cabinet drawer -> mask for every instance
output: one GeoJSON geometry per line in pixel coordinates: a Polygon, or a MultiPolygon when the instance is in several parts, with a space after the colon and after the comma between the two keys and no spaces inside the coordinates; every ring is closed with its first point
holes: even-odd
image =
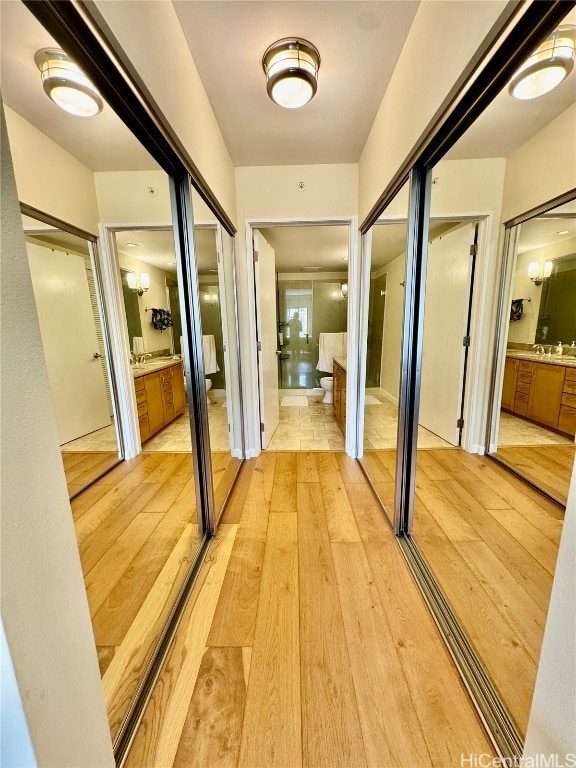
{"type": "Polygon", "coordinates": [[[146,401],[137,404],[138,416],[144,415],[147,414],[148,410],[146,401]]]}
{"type": "Polygon", "coordinates": [[[136,390],[136,401],[138,404],[145,403],[146,401],[146,393],[144,388],[140,389],[142,390],[136,390]]]}
{"type": "Polygon", "coordinates": [[[518,373],[518,381],[524,383],[530,384],[530,383],[532,379],[532,372],[528,372],[522,371],[518,373]]]}
{"type": "Polygon", "coordinates": [[[172,384],[171,377],[162,377],[162,384],[164,391],[171,390],[172,388],[172,384]]]}
{"type": "Polygon", "coordinates": [[[150,435],[150,429],[149,420],[147,414],[145,415],[139,416],[139,428],[141,441],[144,442],[150,435]]]}
{"type": "Polygon", "coordinates": [[[530,383],[526,383],[518,381],[516,389],[517,394],[518,392],[522,393],[529,394],[530,390],[530,383]]]}
{"type": "Polygon", "coordinates": [[[560,409],[558,424],[558,429],[563,432],[573,437],[576,432],[576,408],[572,408],[562,405],[560,409]]]}
{"type": "Polygon", "coordinates": [[[529,361],[521,360],[519,362],[519,369],[520,371],[529,372],[531,373],[534,369],[535,364],[529,361]]]}
{"type": "Polygon", "coordinates": [[[576,394],[572,394],[564,392],[561,402],[563,406],[567,406],[572,408],[576,408],[576,394]]]}
{"type": "Polygon", "coordinates": [[[566,373],[565,375],[567,380],[576,381],[576,368],[566,367],[566,373]]]}
{"type": "Polygon", "coordinates": [[[526,415],[528,411],[528,407],[529,395],[521,392],[517,392],[515,397],[514,406],[514,412],[515,412],[521,415],[526,415]]]}
{"type": "Polygon", "coordinates": [[[141,376],[135,379],[134,378],[134,383],[136,392],[142,391],[145,387],[144,378],[145,377],[141,376]]]}
{"type": "Polygon", "coordinates": [[[567,378],[566,378],[564,382],[564,388],[563,388],[565,393],[576,394],[576,380],[571,380],[567,378]]]}

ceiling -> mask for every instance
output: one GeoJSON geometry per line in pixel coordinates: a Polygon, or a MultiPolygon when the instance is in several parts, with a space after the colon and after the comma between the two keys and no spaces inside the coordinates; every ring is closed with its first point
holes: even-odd
{"type": "Polygon", "coordinates": [[[85,239],[39,221],[26,215],[22,215],[22,224],[24,233],[46,244],[66,251],[70,250],[88,257],[89,249],[88,243],[85,239]]]}
{"type": "MultiPolygon", "coordinates": [[[[393,223],[377,222],[372,231],[371,271],[376,272],[384,266],[406,252],[407,240],[407,222],[397,222],[393,223]]],[[[459,226],[461,222],[449,220],[437,220],[431,219],[429,225],[429,243],[454,227],[459,226]]]]}
{"type": "Polygon", "coordinates": [[[107,105],[99,115],[89,119],[77,118],[65,112],[53,103],[44,93],[39,72],[34,60],[35,51],[47,47],[60,47],[23,4],[17,0],[1,0],[1,28],[0,81],[4,102],[10,107],[88,167],[94,171],[152,170],[160,167],[107,105]]]}
{"type": "MultiPolygon", "coordinates": [[[[306,0],[255,0],[173,0],[193,56],[235,165],[297,164],[357,161],[419,3],[408,0],[306,0]],[[267,98],[260,56],[271,41],[290,34],[308,37],[319,47],[322,59],[317,97],[301,110],[283,110],[267,98]]],[[[19,0],[2,0],[0,79],[5,103],[94,171],[158,169],[158,165],[108,106],[95,118],[81,120],[63,112],[45,96],[33,55],[38,49],[57,44],[19,0]]],[[[446,156],[451,159],[507,156],[576,100],[576,71],[559,87],[542,98],[520,103],[503,91],[446,156]]],[[[564,21],[576,24],[576,9],[572,9],[564,21]]]]}
{"type": "MultiPolygon", "coordinates": [[[[115,233],[117,248],[118,252],[163,270],[176,276],[176,268],[173,229],[150,229],[134,230],[121,230],[115,233]],[[132,242],[135,246],[126,245],[132,242]]],[[[211,274],[212,270],[217,270],[217,258],[215,234],[216,230],[212,228],[203,228],[195,227],[194,233],[196,254],[198,261],[198,271],[200,275],[211,274]]]]}
{"type": "MultiPolygon", "coordinates": [[[[491,157],[507,157],[572,105],[576,99],[576,69],[568,78],[551,92],[535,99],[523,101],[511,97],[507,88],[500,92],[489,106],[466,132],[446,154],[446,159],[479,159],[491,157]]],[[[576,7],[567,13],[562,23],[576,25],[576,7]]]]}
{"type": "Polygon", "coordinates": [[[236,166],[358,162],[359,158],[416,12],[419,3],[408,0],[301,1],[237,0],[174,0],[174,5],[190,49],[233,161],[236,166]],[[299,110],[288,110],[274,104],[267,95],[265,78],[261,62],[264,51],[273,41],[288,36],[298,36],[310,40],[319,50],[321,58],[318,92],[309,104],[299,110]]]}
{"type": "Polygon", "coordinates": [[[525,253],[576,237],[576,214],[572,213],[570,217],[562,216],[554,216],[555,212],[551,212],[545,216],[529,220],[521,224],[517,248],[519,254],[525,253]]]}
{"type": "Polygon", "coordinates": [[[347,225],[324,226],[284,226],[260,229],[264,237],[274,250],[276,254],[275,272],[284,273],[311,272],[310,267],[319,267],[313,271],[330,272],[348,272],[349,229],[347,225]],[[303,271],[303,267],[309,268],[303,271]]]}

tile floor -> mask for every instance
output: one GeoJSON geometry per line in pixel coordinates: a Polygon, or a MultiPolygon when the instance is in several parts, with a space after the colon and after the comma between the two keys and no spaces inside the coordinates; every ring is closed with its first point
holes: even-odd
{"type": "Polygon", "coordinates": [[[114,451],[118,451],[118,446],[114,422],[112,421],[110,425],[69,442],[61,446],[62,452],[83,452],[87,453],[91,452],[114,451]]]}
{"type": "Polygon", "coordinates": [[[280,391],[280,419],[279,424],[267,448],[268,451],[313,451],[344,450],[344,438],[341,430],[335,418],[333,405],[321,403],[323,394],[313,395],[294,395],[294,389],[289,396],[280,391]],[[296,400],[307,405],[285,404],[296,400]]]}
{"type": "MultiPolygon", "coordinates": [[[[143,452],[191,452],[191,441],[188,409],[184,413],[143,444],[143,452]]],[[[211,393],[208,408],[210,443],[212,452],[229,452],[227,412],[225,405],[225,397],[218,396],[211,393]]]]}
{"type": "Polygon", "coordinates": [[[569,445],[574,443],[573,439],[556,433],[513,415],[505,412],[501,412],[498,440],[499,447],[509,446],[552,445],[569,445]]]}
{"type": "MultiPolygon", "coordinates": [[[[366,389],[368,399],[365,408],[364,437],[364,450],[379,449],[396,449],[397,442],[398,407],[383,396],[377,388],[366,389]],[[374,405],[374,399],[378,403],[374,405]]],[[[418,434],[418,448],[422,449],[454,447],[452,445],[423,427],[419,427],[418,434]]]]}

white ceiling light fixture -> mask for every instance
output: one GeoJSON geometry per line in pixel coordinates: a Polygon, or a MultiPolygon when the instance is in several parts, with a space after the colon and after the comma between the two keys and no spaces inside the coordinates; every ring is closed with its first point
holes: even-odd
{"type": "Polygon", "coordinates": [[[509,83],[509,91],[512,96],[520,100],[529,100],[543,95],[549,92],[559,85],[572,71],[574,67],[576,44],[576,27],[572,25],[566,25],[555,29],[516,72],[509,83]]]}
{"type": "Polygon", "coordinates": [[[320,54],[316,47],[308,41],[301,38],[284,38],[271,44],[263,55],[262,63],[267,81],[267,91],[270,98],[277,104],[285,108],[292,109],[300,108],[309,102],[316,94],[318,81],[318,72],[320,65],[320,54]]]}
{"type": "Polygon", "coordinates": [[[54,48],[46,48],[38,51],[35,55],[35,61],[40,71],[44,90],[51,100],[62,109],[71,114],[80,117],[92,117],[100,113],[103,108],[103,100],[93,84],[77,65],[64,51],[54,48]]]}

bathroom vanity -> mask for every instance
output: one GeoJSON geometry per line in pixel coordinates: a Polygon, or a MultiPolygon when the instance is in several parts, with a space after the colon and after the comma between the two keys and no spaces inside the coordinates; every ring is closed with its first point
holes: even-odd
{"type": "Polygon", "coordinates": [[[159,362],[153,361],[142,367],[135,367],[133,371],[141,441],[144,442],[180,415],[184,410],[186,404],[182,361],[167,360],[159,362]]]}
{"type": "Polygon", "coordinates": [[[346,427],[346,357],[338,357],[333,359],[333,402],[336,419],[344,435],[346,427]]]}
{"type": "Polygon", "coordinates": [[[501,405],[502,409],[541,425],[573,437],[576,430],[576,358],[544,358],[529,354],[515,353],[508,353],[506,357],[501,405]]]}

